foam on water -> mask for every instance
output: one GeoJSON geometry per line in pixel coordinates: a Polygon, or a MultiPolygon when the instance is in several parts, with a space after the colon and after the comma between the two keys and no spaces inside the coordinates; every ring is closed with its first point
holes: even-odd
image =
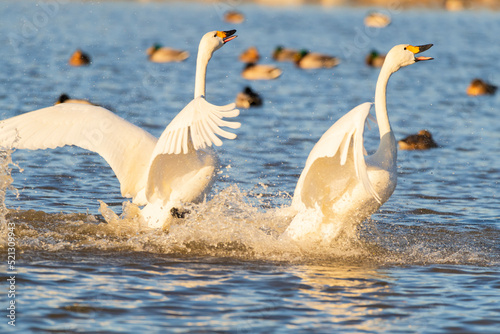
{"type": "Polygon", "coordinates": [[[53,214],[32,210],[25,211],[6,208],[4,203],[5,191],[17,191],[11,187],[11,152],[4,152],[0,166],[2,222],[1,247],[6,250],[6,223],[10,221],[16,222],[17,248],[23,252],[64,252],[68,251],[113,252],[143,252],[181,256],[203,256],[230,257],[239,259],[314,263],[323,262],[345,264],[389,264],[406,265],[432,263],[441,263],[490,265],[499,264],[499,253],[493,246],[498,238],[498,233],[495,229],[484,231],[475,230],[470,233],[454,232],[449,229],[429,226],[425,228],[379,222],[370,219],[356,226],[346,226],[331,243],[297,242],[280,237],[292,219],[281,213],[283,208],[264,208],[268,205],[260,202],[265,200],[259,195],[245,193],[234,185],[226,187],[208,201],[187,207],[191,212],[185,219],[175,219],[168,231],[149,230],[138,217],[139,208],[128,201],[123,202],[122,212],[119,216],[102,201],[100,209],[102,217],[84,213],[70,214],[53,214]]]}

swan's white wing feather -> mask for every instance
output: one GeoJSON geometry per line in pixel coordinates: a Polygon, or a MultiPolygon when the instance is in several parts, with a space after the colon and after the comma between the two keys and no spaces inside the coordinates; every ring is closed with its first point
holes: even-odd
{"type": "MultiPolygon", "coordinates": [[[[364,187],[376,200],[380,202],[380,197],[376,192],[368,177],[367,168],[364,156],[365,152],[363,141],[363,136],[365,123],[369,114],[371,103],[365,103],[356,107],[341,118],[328,129],[312,149],[306,162],[306,164],[297,184],[292,205],[297,206],[302,200],[302,192],[304,191],[310,194],[314,193],[314,189],[307,189],[308,185],[304,182],[308,176],[310,170],[314,163],[319,161],[326,162],[321,158],[333,158],[337,155],[341,166],[345,165],[351,155],[352,157],[356,176],[362,183],[364,187]]],[[[339,190],[345,189],[341,182],[347,182],[348,178],[344,175],[338,175],[336,185],[339,190]]],[[[334,197],[335,194],[328,195],[334,197]]]]}
{"type": "Polygon", "coordinates": [[[26,149],[34,150],[60,147],[68,145],[74,145],[100,154],[111,167],[120,181],[122,195],[128,197],[135,197],[141,189],[145,188],[150,159],[157,140],[154,136],[107,110],[103,108],[89,105],[65,103],[27,113],[1,121],[0,122],[0,147],[26,149]]]}
{"type": "MultiPolygon", "coordinates": [[[[382,205],[382,200],[380,196],[376,191],[368,176],[367,166],[365,158],[366,152],[363,141],[363,135],[364,127],[362,124],[368,123],[366,116],[364,119],[359,119],[359,132],[353,137],[354,157],[354,162],[355,164],[357,177],[361,180],[364,187],[367,192],[370,193],[374,199],[382,205]]],[[[368,114],[369,109],[368,107],[367,116],[372,116],[368,114]]]]}
{"type": "Polygon", "coordinates": [[[238,122],[226,121],[222,118],[231,118],[239,115],[239,110],[235,108],[234,103],[223,106],[217,106],[207,102],[202,95],[192,100],[171,122],[167,127],[161,136],[155,149],[153,156],[160,154],[173,154],[188,153],[189,142],[191,141],[194,149],[196,150],[214,145],[219,146],[223,144],[218,136],[230,139],[236,138],[235,134],[221,129],[221,127],[228,127],[234,129],[239,128],[241,124],[238,122]]]}

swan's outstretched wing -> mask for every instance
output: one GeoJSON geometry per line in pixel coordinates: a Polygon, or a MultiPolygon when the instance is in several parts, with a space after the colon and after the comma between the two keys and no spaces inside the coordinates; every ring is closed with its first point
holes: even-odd
{"type": "Polygon", "coordinates": [[[157,141],[154,136],[105,109],[100,107],[80,104],[71,104],[65,103],[23,114],[0,122],[0,147],[26,149],[34,150],[61,147],[67,145],[74,145],[98,153],[107,161],[120,181],[122,195],[126,197],[134,197],[144,188],[146,184],[150,158],[157,141]]]}
{"type": "Polygon", "coordinates": [[[162,134],[154,151],[153,156],[160,154],[173,154],[188,153],[189,149],[189,143],[191,142],[195,150],[215,145],[220,146],[223,142],[217,136],[232,139],[237,138],[235,134],[221,129],[222,126],[234,129],[239,128],[241,124],[237,122],[229,122],[222,119],[235,117],[239,115],[239,110],[235,108],[234,103],[223,106],[217,106],[207,102],[202,95],[192,100],[171,122],[162,134]]]}
{"type": "Polygon", "coordinates": [[[296,187],[292,204],[296,208],[301,203],[311,206],[315,202],[314,195],[318,201],[321,197],[327,196],[332,199],[340,195],[347,188],[354,177],[362,182],[364,187],[377,201],[381,201],[369,179],[364,156],[365,152],[363,141],[363,135],[365,123],[369,114],[371,103],[364,103],[351,110],[327,130],[316,144],[310,153],[296,187]],[[329,180],[328,185],[322,182],[327,179],[329,180]]]}

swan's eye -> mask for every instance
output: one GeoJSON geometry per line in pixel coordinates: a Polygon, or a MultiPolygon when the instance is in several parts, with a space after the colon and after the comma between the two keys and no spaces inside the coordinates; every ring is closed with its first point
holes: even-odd
{"type": "Polygon", "coordinates": [[[213,37],[217,37],[217,33],[215,33],[213,37]]]}
{"type": "Polygon", "coordinates": [[[407,50],[407,47],[404,47],[404,50],[407,50]]]}

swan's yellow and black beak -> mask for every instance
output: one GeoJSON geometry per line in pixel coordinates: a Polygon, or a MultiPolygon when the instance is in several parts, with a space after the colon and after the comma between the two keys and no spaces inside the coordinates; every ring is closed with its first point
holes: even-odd
{"type": "MultiPolygon", "coordinates": [[[[425,51],[429,49],[434,45],[432,44],[425,44],[427,45],[416,46],[408,45],[406,49],[412,52],[416,55],[417,54],[425,51]]],[[[430,60],[434,59],[431,57],[427,57],[422,56],[418,57],[415,57],[415,61],[421,61],[430,60]]]]}
{"type": "Polygon", "coordinates": [[[226,43],[231,40],[237,37],[238,36],[233,34],[237,31],[235,30],[230,30],[228,31],[217,31],[217,36],[221,38],[223,41],[223,43],[226,43]]]}

